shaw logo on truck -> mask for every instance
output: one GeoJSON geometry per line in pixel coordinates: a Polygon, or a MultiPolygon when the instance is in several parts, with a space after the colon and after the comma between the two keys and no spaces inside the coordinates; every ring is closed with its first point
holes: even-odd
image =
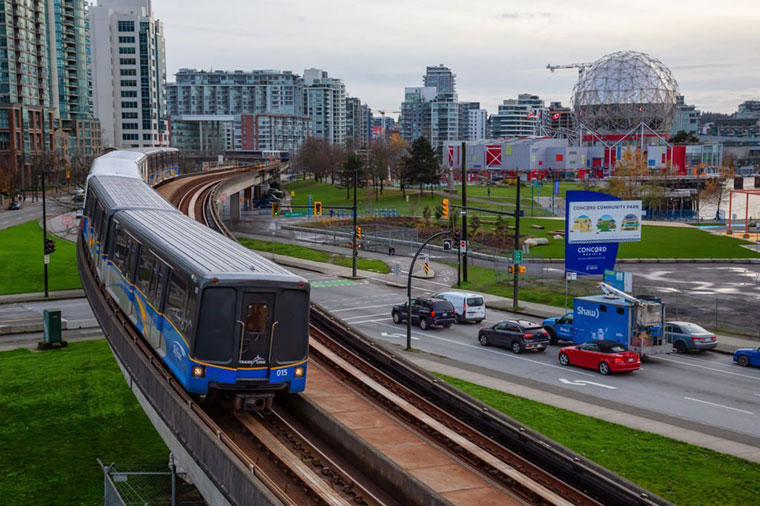
{"type": "Polygon", "coordinates": [[[599,312],[598,308],[590,309],[579,306],[578,308],[577,306],[577,311],[578,315],[583,316],[591,317],[597,319],[599,318],[599,312]]]}

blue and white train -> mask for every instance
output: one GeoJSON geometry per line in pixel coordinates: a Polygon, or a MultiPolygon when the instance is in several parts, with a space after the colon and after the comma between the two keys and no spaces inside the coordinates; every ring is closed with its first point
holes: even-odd
{"type": "Polygon", "coordinates": [[[299,392],[304,390],[307,368],[310,287],[306,281],[180,213],[143,181],[150,176],[142,169],[150,164],[150,157],[162,151],[158,149],[150,153],[134,150],[111,152],[95,160],[88,178],[80,240],[84,242],[88,262],[92,262],[102,285],[185,389],[190,393],[204,395],[214,392],[233,398],[237,409],[267,409],[276,391],[299,392]]]}

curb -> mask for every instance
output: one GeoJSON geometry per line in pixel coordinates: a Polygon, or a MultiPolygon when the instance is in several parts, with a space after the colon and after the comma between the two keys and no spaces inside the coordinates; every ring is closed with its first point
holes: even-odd
{"type": "MultiPolygon", "coordinates": [[[[42,322],[42,317],[40,317],[40,321],[28,324],[11,326],[4,327],[0,327],[0,336],[4,335],[8,335],[44,332],[44,326],[42,322]]],[[[70,320],[62,319],[61,326],[61,330],[76,330],[94,328],[99,328],[100,326],[95,318],[90,319],[70,320]]]]}
{"type": "Polygon", "coordinates": [[[40,302],[54,300],[62,300],[84,298],[85,296],[84,290],[80,289],[70,290],[54,292],[50,292],[48,297],[44,297],[44,293],[40,292],[4,295],[0,296],[0,305],[5,304],[10,304],[28,302],[40,302]]]}

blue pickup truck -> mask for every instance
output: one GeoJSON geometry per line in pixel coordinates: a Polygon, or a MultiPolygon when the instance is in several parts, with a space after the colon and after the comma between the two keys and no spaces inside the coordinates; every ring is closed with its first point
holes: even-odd
{"type": "Polygon", "coordinates": [[[643,356],[670,352],[671,346],[663,334],[663,323],[664,309],[660,299],[646,299],[634,297],[603,283],[598,283],[605,295],[578,297],[574,299],[574,310],[559,317],[549,318],[543,321],[543,326],[550,335],[550,339],[553,344],[560,340],[570,341],[577,345],[596,340],[611,340],[619,342],[629,350],[634,351],[643,356]]]}

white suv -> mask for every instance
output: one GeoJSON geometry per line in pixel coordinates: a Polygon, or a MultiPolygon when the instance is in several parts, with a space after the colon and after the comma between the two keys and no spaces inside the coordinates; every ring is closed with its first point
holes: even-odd
{"type": "Polygon", "coordinates": [[[454,307],[456,314],[456,320],[458,324],[466,321],[473,321],[480,324],[486,317],[484,300],[481,295],[474,293],[449,291],[437,294],[437,297],[442,298],[450,302],[454,307]]]}

